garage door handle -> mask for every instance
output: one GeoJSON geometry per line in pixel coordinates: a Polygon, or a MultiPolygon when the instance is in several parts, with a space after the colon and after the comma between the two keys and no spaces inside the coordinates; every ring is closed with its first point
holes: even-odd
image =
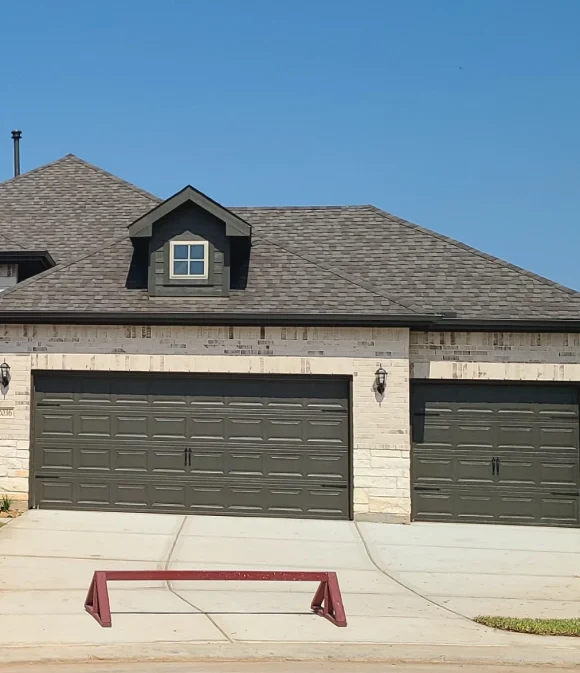
{"type": "Polygon", "coordinates": [[[323,488],[343,489],[347,489],[347,485],[335,484],[321,484],[320,487],[323,488]]]}
{"type": "Polygon", "coordinates": [[[56,480],[61,478],[59,476],[49,475],[35,475],[35,478],[37,479],[52,480],[56,480]]]}
{"type": "Polygon", "coordinates": [[[556,496],[573,496],[577,497],[579,494],[579,492],[552,492],[551,495],[556,496]]]}
{"type": "Polygon", "coordinates": [[[418,491],[430,491],[432,492],[439,491],[442,489],[435,487],[427,487],[415,486],[413,490],[418,491]]]}

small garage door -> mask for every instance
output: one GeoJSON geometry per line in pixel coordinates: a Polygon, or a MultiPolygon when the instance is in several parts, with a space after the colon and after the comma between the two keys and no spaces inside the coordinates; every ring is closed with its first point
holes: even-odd
{"type": "Polygon", "coordinates": [[[412,444],[413,516],[415,520],[481,522],[557,526],[577,526],[579,522],[579,438],[578,393],[575,387],[434,383],[414,383],[412,390],[412,444]]]}
{"type": "Polygon", "coordinates": [[[350,470],[348,380],[307,377],[219,377],[68,374],[54,372],[35,376],[35,412],[33,426],[32,505],[44,508],[169,512],[347,519],[350,515],[350,470]]]}

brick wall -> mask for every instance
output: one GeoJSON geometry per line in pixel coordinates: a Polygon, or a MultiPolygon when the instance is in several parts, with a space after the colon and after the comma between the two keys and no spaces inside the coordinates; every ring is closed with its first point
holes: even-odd
{"type": "Polygon", "coordinates": [[[22,500],[27,500],[30,438],[30,400],[33,369],[75,370],[234,373],[253,374],[330,374],[351,376],[353,381],[354,506],[357,517],[384,520],[408,520],[410,514],[408,384],[409,378],[408,329],[358,328],[275,328],[112,326],[0,326],[0,362],[5,358],[11,367],[11,382],[5,398],[0,398],[0,421],[3,433],[0,442],[0,493],[8,492],[22,500]],[[374,392],[374,373],[380,363],[387,372],[387,389],[383,400],[374,392]]]}
{"type": "Polygon", "coordinates": [[[428,332],[412,332],[410,346],[411,378],[486,380],[560,381],[580,381],[580,334],[552,333],[512,333],[428,332]]]}

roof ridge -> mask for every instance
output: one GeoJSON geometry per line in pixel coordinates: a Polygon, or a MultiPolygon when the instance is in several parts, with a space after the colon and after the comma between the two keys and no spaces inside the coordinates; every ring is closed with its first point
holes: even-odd
{"type": "Polygon", "coordinates": [[[58,272],[63,271],[73,265],[119,243],[124,240],[129,238],[128,233],[123,233],[123,235],[91,249],[72,259],[64,263],[56,265],[47,270],[29,278],[3,291],[0,295],[0,307],[3,298],[16,292],[20,289],[25,288],[58,272]]]}
{"type": "Polygon", "coordinates": [[[158,203],[162,202],[162,199],[130,182],[119,177],[112,173],[77,156],[72,153],[68,153],[64,158],[71,159],[83,166],[92,169],[93,171],[110,179],[117,183],[129,188],[137,193],[158,203]]]}
{"type": "Polygon", "coordinates": [[[540,275],[484,252],[457,240],[421,226],[392,214],[376,206],[370,204],[366,207],[377,213],[384,218],[411,229],[420,231],[425,234],[446,242],[456,247],[460,248],[505,268],[507,268],[538,281],[548,286],[553,287],[566,293],[580,298],[580,292],[571,288],[567,287],[540,275]]]}
{"type": "Polygon", "coordinates": [[[353,277],[334,268],[318,261],[309,256],[297,251],[293,248],[276,240],[266,237],[260,234],[255,234],[256,238],[263,240],[318,267],[343,279],[350,283],[358,286],[367,291],[402,307],[416,314],[421,314],[416,310],[408,306],[401,301],[381,292],[378,288],[357,277],[353,277]]]}

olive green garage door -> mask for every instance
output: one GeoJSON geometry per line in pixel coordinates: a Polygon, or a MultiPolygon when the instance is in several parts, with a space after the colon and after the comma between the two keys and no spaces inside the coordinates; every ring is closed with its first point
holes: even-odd
{"type": "Polygon", "coordinates": [[[412,506],[414,519],[425,521],[454,521],[555,526],[577,526],[579,522],[579,437],[578,392],[576,387],[496,384],[432,383],[416,383],[412,385],[412,506]]]}
{"type": "Polygon", "coordinates": [[[166,512],[342,519],[350,518],[349,384],[348,380],[304,377],[152,376],[54,372],[35,375],[35,405],[31,475],[31,505],[43,508],[166,512]]]}

